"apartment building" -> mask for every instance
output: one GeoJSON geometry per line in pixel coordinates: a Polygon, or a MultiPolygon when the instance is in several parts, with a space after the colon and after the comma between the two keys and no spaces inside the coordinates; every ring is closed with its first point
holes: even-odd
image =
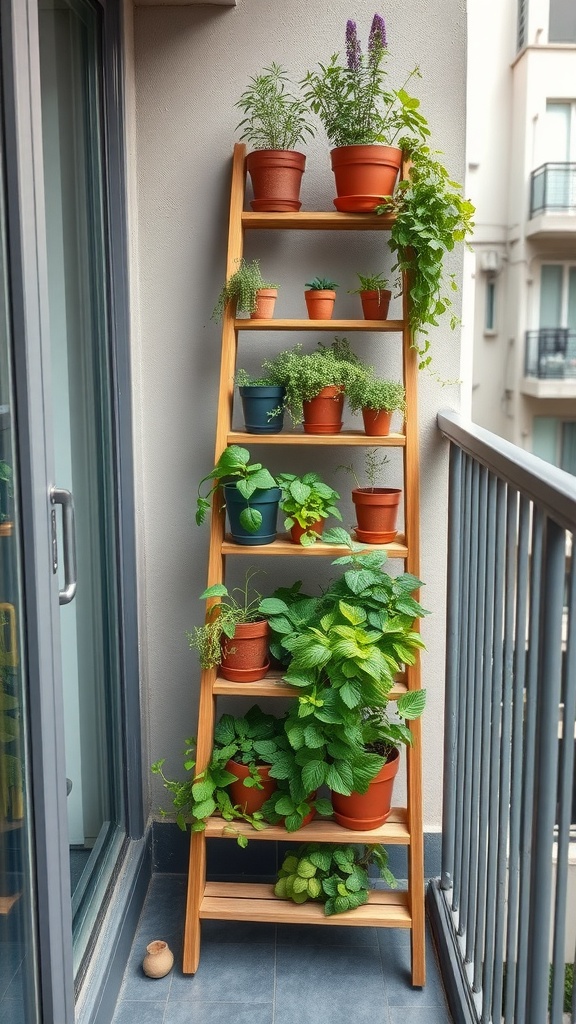
{"type": "Polygon", "coordinates": [[[474,345],[472,408],[473,420],[548,461],[576,475],[576,7],[571,0],[518,0],[518,5],[494,3],[469,5],[469,71],[467,136],[468,158],[468,191],[477,208],[475,237],[470,267],[473,280],[466,314],[468,339],[474,345]]]}

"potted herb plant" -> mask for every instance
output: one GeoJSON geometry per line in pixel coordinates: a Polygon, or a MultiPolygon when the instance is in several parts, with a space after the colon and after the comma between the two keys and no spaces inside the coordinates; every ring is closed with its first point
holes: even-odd
{"type": "Polygon", "coordinates": [[[224,310],[229,302],[235,301],[235,314],[247,314],[252,319],[272,319],[277,295],[277,285],[264,280],[261,273],[259,261],[255,259],[249,262],[242,258],[237,261],[239,267],[230,277],[221,290],[215,307],[212,313],[212,318],[218,322],[222,319],[224,310]]]}
{"type": "Polygon", "coordinates": [[[374,544],[384,544],[392,542],[397,534],[396,526],[402,490],[397,488],[377,487],[376,481],[381,470],[388,460],[386,455],[377,448],[366,450],[364,458],[365,475],[369,483],[369,487],[362,487],[353,464],[337,467],[345,470],[351,474],[357,485],[352,491],[352,499],[355,506],[358,522],[355,532],[358,540],[363,543],[374,544]]]}
{"type": "Polygon", "coordinates": [[[325,916],[343,913],[354,909],[368,902],[370,885],[368,869],[373,864],[390,887],[395,888],[398,884],[388,866],[388,854],[384,847],[377,845],[359,847],[340,844],[328,844],[308,843],[287,854],[278,873],[278,879],[274,891],[277,897],[301,904],[310,900],[323,903],[325,916]]]}
{"type": "Polygon", "coordinates": [[[341,520],[342,516],[335,504],[341,496],[322,480],[318,474],[310,472],[301,477],[288,473],[278,474],[277,481],[282,491],[280,507],[285,514],[284,527],[290,531],[292,541],[308,547],[319,538],[324,528],[325,519],[331,516],[341,520]]]}
{"type": "Polygon", "coordinates": [[[222,488],[232,536],[235,543],[246,545],[260,545],[269,543],[276,538],[276,523],[281,491],[272,475],[259,463],[250,463],[250,454],[248,450],[235,444],[224,449],[214,469],[199,482],[196,512],[196,523],[201,526],[211,505],[211,500],[217,491],[222,488]],[[209,481],[215,481],[207,493],[201,493],[202,485],[209,481]]]}
{"type": "Polygon", "coordinates": [[[336,296],[336,289],[339,287],[337,283],[327,278],[315,277],[312,281],[306,283],[305,300],[309,318],[313,320],[328,320],[332,318],[336,296]]]}
{"type": "Polygon", "coordinates": [[[198,651],[201,668],[208,669],[219,665],[222,676],[228,680],[249,682],[264,678],[269,667],[268,648],[269,627],[266,619],[259,610],[261,595],[255,592],[250,593],[250,586],[256,571],[247,570],[244,587],[234,588],[230,594],[224,584],[216,584],[208,588],[200,595],[200,599],[210,601],[205,623],[187,634],[190,648],[198,651]]]}
{"type": "Polygon", "coordinates": [[[282,351],[272,360],[264,360],[263,367],[266,373],[274,373],[286,390],[285,404],[295,425],[303,421],[304,432],[314,434],[334,434],[340,431],[343,423],[342,416],[345,389],[351,374],[351,370],[359,361],[351,350],[347,339],[336,339],[328,348],[320,342],[317,350],[309,354],[303,353],[300,344],[289,350],[282,351]]]}
{"type": "Polygon", "coordinates": [[[346,395],[349,406],[352,412],[362,411],[365,433],[369,436],[388,436],[390,429],[392,416],[395,411],[405,412],[405,389],[400,382],[375,377],[370,369],[359,365],[356,369],[347,386],[346,395]]]}
{"type": "Polygon", "coordinates": [[[364,318],[368,320],[386,320],[392,293],[387,287],[388,281],[381,273],[365,276],[357,273],[360,284],[359,288],[350,291],[350,294],[360,294],[364,318]]]}
{"type": "Polygon", "coordinates": [[[11,515],[11,500],[13,496],[13,474],[12,469],[8,463],[0,459],[0,535],[11,535],[13,525],[11,515]]]}
{"type": "Polygon", "coordinates": [[[285,389],[275,383],[272,377],[252,377],[243,369],[238,369],[235,376],[235,381],[241,398],[246,432],[257,434],[275,434],[281,432],[283,427],[285,389]]]}
{"type": "MultiPolygon", "coordinates": [[[[260,610],[268,616],[273,636],[290,658],[283,678],[297,690],[298,700],[287,712],[285,727],[294,754],[273,766],[270,772],[283,781],[263,809],[267,819],[278,807],[283,787],[289,786],[300,798],[326,784],[331,790],[334,805],[340,796],[365,795],[373,784],[377,797],[377,810],[362,808],[363,822],[346,826],[360,830],[375,828],[385,820],[389,810],[380,788],[382,770],[398,758],[390,743],[411,743],[411,734],[404,722],[419,717],[425,705],[425,692],[420,690],[403,694],[395,704],[398,724],[388,718],[388,703],[395,676],[405,664],[413,664],[423,642],[413,623],[426,612],[413,596],[421,582],[408,573],[395,578],[384,572],[385,552],[364,552],[341,527],[325,533],[325,541],[346,546],[349,552],[334,562],[346,567],[319,598],[305,604],[300,593],[276,595],[261,601],[260,610]]],[[[355,812],[340,812],[352,821],[355,812]]]]}
{"type": "Polygon", "coordinates": [[[402,159],[402,148],[406,135],[423,142],[430,134],[427,122],[419,109],[419,101],[407,93],[405,88],[412,77],[419,75],[418,69],[413,70],[401,89],[391,89],[386,82],[387,39],[384,19],[377,13],[372,21],[366,53],[362,53],[356,22],[350,19],[346,26],[346,53],[345,62],[335,53],[327,64],[319,64],[316,70],[308,72],[303,81],[304,94],[312,109],[319,117],[332,146],[331,159],[336,182],[337,198],[334,202],[338,210],[357,212],[373,211],[378,206],[378,196],[392,196],[402,159]]]}
{"type": "Polygon", "coordinates": [[[294,212],[300,209],[300,186],[306,158],[294,148],[315,132],[309,121],[306,103],[290,91],[287,73],[280,65],[273,64],[249,80],[249,84],[236,105],[246,115],[238,125],[242,136],[253,148],[247,157],[247,166],[255,194],[250,206],[256,211],[294,212]]]}

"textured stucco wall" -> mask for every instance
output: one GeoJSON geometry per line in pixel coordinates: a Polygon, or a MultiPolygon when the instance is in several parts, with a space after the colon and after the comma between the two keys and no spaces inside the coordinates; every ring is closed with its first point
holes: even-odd
{"type": "MultiPolygon", "coordinates": [[[[166,756],[168,770],[177,770],[183,739],[195,732],[199,671],[184,634],[203,615],[198,596],[205,584],[208,530],[194,526],[193,509],[197,482],[213,465],[215,412],[220,333],[209,317],[224,274],[230,160],[238,113],[233,107],[249,76],[274,60],[286,65],[295,79],[341,46],[346,17],[356,16],[365,38],[374,9],[363,4],[354,10],[340,0],[289,0],[280,6],[272,0],[244,0],[234,9],[207,7],[134,10],[137,200],[133,213],[137,230],[139,311],[134,352],[139,364],[134,393],[135,415],[141,431],[140,508],[146,595],[142,655],[146,670],[144,697],[149,733],[148,760],[166,756]]],[[[423,601],[434,613],[423,625],[428,652],[424,657],[424,679],[430,695],[425,724],[424,818],[428,827],[439,827],[441,799],[441,731],[443,699],[447,450],[435,427],[437,409],[458,404],[458,386],[442,387],[435,376],[423,372],[420,381],[422,489],[422,577],[426,582],[423,601]]],[[[388,13],[391,81],[398,86],[416,63],[424,76],[416,86],[433,131],[434,144],[443,151],[452,173],[462,179],[464,146],[465,4],[454,0],[438,0],[433,9],[423,0],[388,13]]],[[[303,315],[302,286],[310,274],[333,275],[340,283],[340,316],[355,316],[357,297],[348,295],[355,271],[368,272],[382,265],[382,244],[365,236],[298,236],[290,233],[251,239],[248,254],[261,258],[263,270],[282,285],[276,315],[303,315]]],[[[322,132],[307,148],[308,164],[302,197],[308,209],[331,209],[334,188],[322,132]]],[[[434,373],[443,381],[459,378],[459,337],[445,327],[434,334],[434,373]]],[[[241,342],[239,365],[256,368],[262,354],[295,342],[297,337],[246,335],[241,342]]],[[[398,367],[395,338],[352,338],[357,351],[391,372],[398,367]]],[[[289,565],[268,559],[260,588],[265,592],[300,575],[292,558],[289,565]]],[[[268,461],[272,469],[313,466],[311,450],[268,461]]],[[[330,474],[339,460],[323,453],[318,463],[343,494],[350,489],[345,478],[330,474]]],[[[151,787],[152,808],[162,802],[163,790],[151,787]]],[[[462,254],[457,252],[450,267],[460,276],[462,254]]],[[[399,466],[393,462],[389,476],[399,475],[399,466]]],[[[303,335],[302,341],[313,346],[315,337],[303,335]]]]}

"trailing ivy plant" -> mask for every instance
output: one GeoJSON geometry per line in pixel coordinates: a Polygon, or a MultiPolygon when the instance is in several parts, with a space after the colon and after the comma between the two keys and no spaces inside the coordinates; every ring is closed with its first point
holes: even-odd
{"type": "Polygon", "coordinates": [[[304,141],[305,137],[314,135],[314,127],[310,124],[307,103],[289,91],[290,82],[286,71],[279,65],[273,62],[269,68],[264,68],[262,73],[250,78],[248,87],[235,105],[246,115],[237,126],[237,130],[241,130],[241,139],[246,139],[255,150],[292,150],[304,141]]]}
{"type": "Polygon", "coordinates": [[[301,904],[309,900],[324,903],[324,912],[328,916],[353,910],[368,902],[370,883],[368,869],[371,864],[377,867],[380,875],[394,889],[398,884],[389,868],[387,851],[381,845],[371,845],[361,848],[345,845],[309,843],[302,846],[293,853],[287,854],[278,873],[278,879],[274,891],[277,897],[301,904]]]}
{"type": "MultiPolygon", "coordinates": [[[[393,269],[408,274],[410,325],[414,335],[414,343],[420,359],[419,369],[429,365],[431,358],[430,351],[429,328],[439,326],[439,317],[452,309],[451,293],[458,290],[453,275],[445,276],[444,267],[446,253],[452,251],[457,243],[466,241],[473,228],[474,206],[463,197],[461,186],[452,179],[435,152],[425,145],[414,146],[408,138],[401,142],[413,161],[407,178],[398,183],[393,197],[377,208],[376,213],[393,213],[395,217],[388,244],[397,258],[393,269]]],[[[453,330],[460,321],[451,313],[450,326],[453,330]]]]}
{"type": "Polygon", "coordinates": [[[199,482],[196,511],[196,523],[201,526],[211,506],[211,498],[224,481],[236,482],[236,488],[248,504],[240,514],[240,524],[250,533],[256,532],[262,521],[261,511],[250,506],[249,500],[256,491],[276,487],[276,479],[259,463],[250,464],[250,452],[245,448],[235,445],[230,445],[224,449],[214,469],[199,482]],[[202,485],[211,480],[216,481],[206,494],[201,493],[202,485]]]}
{"type": "Polygon", "coordinates": [[[261,273],[259,261],[255,259],[248,263],[242,258],[237,260],[238,268],[230,277],[221,290],[211,317],[217,322],[221,321],[226,305],[232,300],[236,300],[236,313],[252,314],[255,310],[257,303],[257,294],[259,290],[269,288],[277,288],[276,284],[264,280],[261,273]]]}

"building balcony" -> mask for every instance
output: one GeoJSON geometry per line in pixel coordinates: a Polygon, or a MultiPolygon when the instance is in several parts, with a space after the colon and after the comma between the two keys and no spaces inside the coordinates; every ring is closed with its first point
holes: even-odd
{"type": "Polygon", "coordinates": [[[524,377],[521,387],[522,393],[532,397],[547,398],[576,398],[576,330],[565,328],[541,328],[526,332],[524,377]]]}
{"type": "Polygon", "coordinates": [[[576,163],[546,163],[532,172],[530,186],[530,219],[526,229],[527,237],[542,239],[560,239],[573,236],[576,231],[576,163]]]}

